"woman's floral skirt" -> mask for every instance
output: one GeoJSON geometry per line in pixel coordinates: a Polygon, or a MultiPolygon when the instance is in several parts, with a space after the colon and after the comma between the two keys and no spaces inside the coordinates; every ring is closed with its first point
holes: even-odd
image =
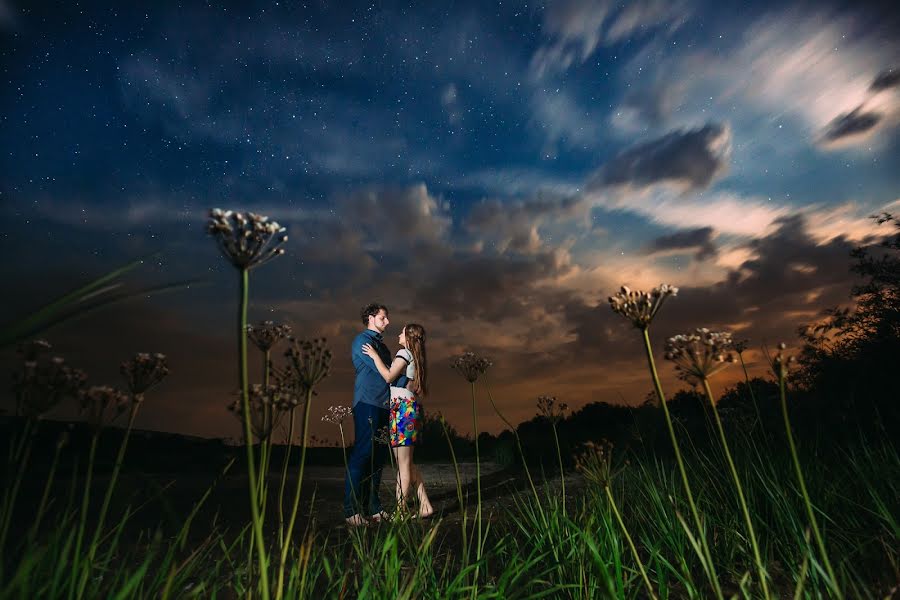
{"type": "Polygon", "coordinates": [[[409,446],[416,444],[420,433],[420,407],[414,395],[408,389],[391,386],[390,425],[390,442],[392,447],[409,446]]]}

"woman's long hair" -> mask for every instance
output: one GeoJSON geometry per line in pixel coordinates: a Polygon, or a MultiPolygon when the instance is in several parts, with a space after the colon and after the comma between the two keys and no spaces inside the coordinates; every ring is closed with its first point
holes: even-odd
{"type": "Polygon", "coordinates": [[[410,323],[405,326],[404,331],[407,348],[411,354],[415,365],[415,376],[412,382],[412,390],[416,396],[423,397],[427,395],[427,369],[426,334],[425,330],[420,324],[410,323]]]}

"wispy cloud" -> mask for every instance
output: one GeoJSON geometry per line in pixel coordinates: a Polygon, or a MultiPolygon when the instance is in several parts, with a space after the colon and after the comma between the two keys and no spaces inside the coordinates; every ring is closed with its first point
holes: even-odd
{"type": "Polygon", "coordinates": [[[607,163],[591,178],[589,189],[608,186],[636,186],[641,187],[662,183],[687,189],[703,189],[726,170],[731,149],[731,135],[729,126],[716,123],[710,123],[698,129],[674,131],[656,139],[642,143],[619,154],[607,163]]]}
{"type": "Polygon", "coordinates": [[[811,11],[797,8],[769,11],[748,24],[737,19],[728,22],[714,49],[705,44],[680,44],[664,50],[659,43],[649,45],[632,59],[620,75],[631,87],[610,121],[627,131],[636,131],[644,127],[672,127],[726,115],[738,134],[758,144],[768,131],[775,138],[785,124],[795,131],[794,144],[812,145],[831,127],[833,137],[844,137],[844,142],[857,143],[868,140],[869,135],[844,136],[840,133],[875,133],[895,123],[884,116],[895,113],[900,102],[890,93],[891,79],[889,72],[900,56],[900,44],[890,32],[876,28],[861,29],[860,20],[851,10],[839,13],[823,8],[811,11]],[[664,102],[665,111],[647,110],[664,102]],[[873,89],[873,81],[886,72],[878,84],[873,89]]]}
{"type": "Polygon", "coordinates": [[[564,71],[574,64],[583,62],[592,55],[599,44],[610,45],[627,39],[638,31],[657,28],[676,30],[690,14],[688,2],[657,0],[637,0],[629,2],[616,2],[609,0],[561,0],[547,6],[543,15],[542,32],[546,42],[536,50],[531,60],[531,75],[537,79],[564,71]]]}

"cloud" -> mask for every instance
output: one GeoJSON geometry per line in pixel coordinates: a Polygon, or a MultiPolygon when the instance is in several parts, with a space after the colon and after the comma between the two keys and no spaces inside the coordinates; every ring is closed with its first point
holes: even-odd
{"type": "Polygon", "coordinates": [[[530,104],[532,110],[531,125],[539,131],[545,139],[543,151],[545,155],[556,156],[555,145],[562,140],[568,148],[584,147],[593,147],[598,144],[602,131],[602,119],[590,109],[582,107],[572,95],[562,88],[551,90],[543,88],[535,88],[532,94],[530,104]]]}
{"type": "Polygon", "coordinates": [[[887,69],[877,75],[870,87],[870,91],[878,92],[896,87],[900,84],[900,69],[887,69]]]}
{"type": "Polygon", "coordinates": [[[666,27],[671,31],[682,25],[690,11],[686,2],[667,2],[663,0],[639,0],[623,3],[606,0],[564,0],[552,3],[545,8],[542,24],[542,34],[548,40],[536,50],[531,60],[530,69],[533,77],[537,79],[567,70],[574,62],[584,62],[600,44],[609,45],[624,41],[637,32],[652,28],[666,27]]]}
{"type": "Polygon", "coordinates": [[[542,295],[538,290],[540,282],[548,278],[557,276],[560,271],[567,269],[566,256],[551,250],[526,257],[511,255],[468,254],[432,267],[429,279],[410,292],[414,293],[414,306],[427,307],[427,311],[440,316],[443,321],[464,320],[469,327],[476,328],[479,322],[492,322],[517,321],[521,324],[533,306],[543,306],[542,295]]]}
{"type": "MultiPolygon", "coordinates": [[[[686,277],[636,284],[627,270],[621,270],[616,283],[609,281],[606,295],[612,293],[617,285],[626,284],[638,287],[648,287],[665,281],[679,285],[679,295],[669,302],[654,322],[656,341],[701,326],[719,329],[739,330],[757,346],[765,342],[771,344],[794,339],[797,327],[806,323],[827,306],[846,303],[855,278],[850,269],[854,244],[840,237],[823,244],[812,236],[802,215],[794,215],[780,219],[771,233],[748,242],[749,258],[727,272],[715,283],[699,284],[686,277]]],[[[577,340],[555,352],[561,359],[576,358],[580,361],[603,363],[610,361],[627,366],[640,358],[640,346],[630,325],[610,311],[603,297],[592,303],[573,299],[565,307],[566,321],[577,340]]]]}
{"type": "Polygon", "coordinates": [[[465,229],[478,237],[479,241],[490,240],[492,248],[502,255],[508,251],[521,254],[535,254],[545,250],[549,246],[564,247],[563,240],[558,238],[554,241],[544,231],[544,238],[541,234],[541,229],[555,230],[561,232],[567,229],[566,225],[576,222],[586,225],[588,220],[590,207],[581,196],[570,196],[558,199],[535,197],[525,201],[513,201],[485,200],[474,206],[465,219],[465,229]]]}
{"type": "Polygon", "coordinates": [[[824,143],[831,143],[844,139],[860,135],[870,131],[882,120],[883,115],[873,112],[864,112],[861,106],[848,113],[844,114],[838,116],[826,126],[823,136],[824,143]]]}
{"type": "Polygon", "coordinates": [[[464,174],[449,183],[458,189],[485,191],[489,193],[510,197],[536,196],[541,194],[558,197],[575,195],[580,192],[582,183],[580,179],[562,177],[557,174],[548,173],[537,169],[509,167],[510,168],[485,169],[464,174]]]}
{"type": "Polygon", "coordinates": [[[661,183],[672,183],[688,189],[699,189],[707,187],[714,179],[726,170],[731,148],[731,134],[728,126],[715,123],[710,123],[698,129],[674,131],[656,139],[641,144],[621,153],[601,168],[588,185],[592,187],[629,185],[640,187],[661,183]]]}
{"type": "MultiPolygon", "coordinates": [[[[732,19],[713,45],[694,43],[663,46],[662,41],[650,43],[633,56],[620,72],[620,82],[629,90],[610,114],[610,121],[625,133],[676,126],[722,118],[726,115],[740,141],[742,158],[773,149],[783,154],[821,140],[823,129],[861,107],[860,113],[879,113],[886,116],[869,133],[885,130],[895,120],[886,117],[898,111],[900,99],[887,93],[894,78],[889,72],[900,52],[900,44],[888,25],[865,26],[864,9],[837,12],[826,9],[807,10],[797,8],[768,11],[749,23],[732,19]],[[873,100],[873,80],[883,95],[873,100]],[[664,98],[666,111],[651,110],[664,98]]],[[[868,140],[869,134],[844,139],[855,145],[868,140]]]]}
{"type": "Polygon", "coordinates": [[[669,120],[673,112],[676,95],[674,89],[679,86],[664,82],[659,83],[626,93],[620,106],[610,114],[609,120],[612,125],[627,134],[633,134],[661,127],[669,120]]]}
{"type": "Polygon", "coordinates": [[[878,74],[872,82],[869,88],[870,93],[864,102],[848,113],[837,116],[825,127],[821,135],[821,145],[827,148],[843,147],[869,139],[878,128],[885,128],[896,123],[900,115],[900,93],[894,90],[900,85],[900,74],[891,69],[878,74]]]}
{"type": "Polygon", "coordinates": [[[456,85],[450,82],[444,89],[441,94],[441,104],[447,115],[448,120],[451,125],[455,125],[459,124],[462,118],[456,85]]]}
{"type": "Polygon", "coordinates": [[[392,251],[421,251],[424,247],[433,248],[442,245],[452,224],[452,220],[442,201],[430,193],[424,183],[401,187],[379,186],[366,187],[341,196],[337,200],[340,221],[351,229],[363,233],[370,248],[374,251],[388,249],[392,251]]]}
{"type": "Polygon", "coordinates": [[[695,259],[699,261],[716,256],[718,251],[713,243],[714,231],[712,227],[704,227],[695,229],[682,231],[656,238],[647,245],[646,250],[648,254],[664,253],[673,250],[678,251],[683,250],[696,249],[695,259]]]}
{"type": "MultiPolygon", "coordinates": [[[[112,231],[132,230],[157,226],[174,227],[182,224],[200,231],[207,218],[207,211],[214,206],[196,204],[195,200],[177,195],[167,194],[154,187],[148,187],[145,191],[102,206],[93,201],[77,197],[62,197],[50,196],[35,198],[30,203],[17,205],[9,204],[0,208],[0,213],[15,213],[29,219],[36,218],[63,225],[93,231],[99,230],[112,231]]],[[[220,207],[224,209],[250,210],[267,216],[284,224],[313,220],[318,221],[334,217],[330,211],[296,204],[288,200],[280,203],[256,203],[244,204],[240,202],[220,207]]]]}

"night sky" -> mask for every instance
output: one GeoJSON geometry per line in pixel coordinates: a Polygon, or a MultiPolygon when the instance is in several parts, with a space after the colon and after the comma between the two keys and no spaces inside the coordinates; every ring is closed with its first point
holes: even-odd
{"type": "MultiPolygon", "coordinates": [[[[432,387],[427,409],[442,412],[463,432],[469,431],[467,384],[449,369],[450,356],[471,348],[494,359],[488,378],[498,403],[516,423],[534,414],[537,395],[552,394],[575,409],[591,401],[639,404],[651,389],[638,332],[609,309],[605,299],[623,284],[642,290],[666,282],[682,289],[662,310],[651,332],[659,351],[666,337],[706,325],[750,340],[752,373],[763,374],[760,345],[798,344],[797,328],[816,319],[823,308],[849,302],[851,249],[887,235],[868,216],[900,209],[900,21],[890,3],[806,4],[673,1],[354,3],[234,2],[124,3],[0,0],[0,227],[4,322],[11,322],[72,288],[124,263],[159,252],[126,278],[131,289],[187,279],[203,280],[189,288],[122,303],[45,332],[60,354],[89,372],[94,383],[118,383],[118,364],[140,350],[167,353],[173,375],[147,398],[136,426],[198,435],[237,437],[237,422],[226,409],[235,388],[237,275],[203,231],[209,207],[250,210],[270,216],[289,230],[285,255],[251,273],[251,319],[289,323],[299,337],[327,336],[336,356],[331,374],[313,402],[317,435],[337,437],[319,418],[327,406],[353,401],[349,343],[360,328],[359,308],[373,300],[390,306],[392,323],[385,336],[392,351],[403,322],[420,322],[428,329],[432,387]]],[[[481,421],[492,432],[502,425],[484,399],[481,421]]],[[[660,364],[669,394],[679,388],[671,364],[660,364]]],[[[741,374],[734,368],[713,381],[719,392],[741,374]]],[[[2,354],[7,374],[16,356],[2,354]]]]}

